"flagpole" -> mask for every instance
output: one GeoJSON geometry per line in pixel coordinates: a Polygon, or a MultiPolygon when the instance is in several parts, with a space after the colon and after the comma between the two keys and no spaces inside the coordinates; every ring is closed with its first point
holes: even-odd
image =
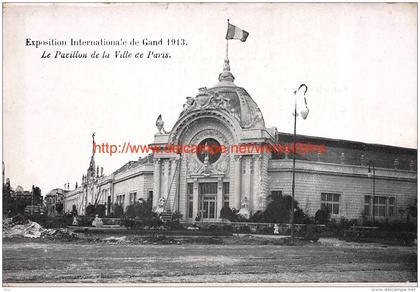
{"type": "Polygon", "coordinates": [[[228,60],[228,38],[226,41],[226,60],[228,60]]]}
{"type": "MultiPolygon", "coordinates": [[[[228,58],[228,41],[229,41],[227,37],[226,38],[226,60],[230,60],[228,58]]],[[[228,31],[229,29],[229,25],[230,21],[231,20],[227,19],[228,25],[228,31]]]]}

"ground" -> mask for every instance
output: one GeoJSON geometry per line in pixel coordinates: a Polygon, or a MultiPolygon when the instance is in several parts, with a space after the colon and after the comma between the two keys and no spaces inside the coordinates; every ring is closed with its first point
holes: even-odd
{"type": "Polygon", "coordinates": [[[3,240],[3,285],[18,283],[185,283],[189,282],[200,283],[273,283],[308,282],[417,282],[417,247],[388,246],[377,244],[355,244],[331,240],[321,240],[317,243],[309,243],[296,246],[281,245],[201,244],[168,244],[164,245],[142,244],[133,244],[117,242],[65,242],[26,240],[3,240]]]}

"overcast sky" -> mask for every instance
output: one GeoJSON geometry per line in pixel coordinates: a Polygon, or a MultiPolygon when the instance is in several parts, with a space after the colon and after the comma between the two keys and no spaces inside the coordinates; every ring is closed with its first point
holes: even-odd
{"type": "MultiPolygon", "coordinates": [[[[260,107],[267,127],[275,126],[280,132],[293,132],[293,92],[302,82],[308,85],[307,99],[310,112],[307,121],[299,121],[297,131],[301,134],[417,148],[417,17],[415,4],[196,4],[78,5],[33,5],[16,7],[7,5],[4,11],[4,32],[3,159],[6,165],[6,177],[10,177],[13,186],[20,185],[29,190],[32,184],[39,185],[44,193],[69,181],[72,188],[88,167],[91,153],[91,133],[96,131],[97,142],[147,144],[153,141],[156,117],[162,113],[166,129],[170,130],[178,117],[187,96],[194,96],[200,87],[214,85],[222,68],[225,50],[226,19],[251,33],[246,42],[230,41],[229,52],[232,72],[236,78],[235,83],[245,88],[260,107]],[[189,45],[184,47],[129,47],[131,52],[170,52],[172,59],[87,60],[69,59],[40,59],[43,50],[69,52],[76,49],[83,52],[101,51],[105,48],[52,48],[36,48],[25,45],[25,38],[44,40],[52,38],[67,40],[71,38],[89,40],[125,38],[129,40],[133,37],[137,39],[184,38],[189,45]]],[[[109,174],[130,160],[137,160],[139,155],[120,154],[110,157],[104,154],[97,154],[96,161],[109,174]]]]}

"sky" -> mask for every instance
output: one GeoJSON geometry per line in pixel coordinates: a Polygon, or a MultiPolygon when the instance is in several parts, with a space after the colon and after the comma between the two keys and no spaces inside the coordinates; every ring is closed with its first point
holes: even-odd
{"type": "MultiPolygon", "coordinates": [[[[267,127],[275,127],[281,132],[293,132],[293,93],[302,82],[308,86],[307,100],[310,111],[307,120],[298,122],[297,133],[302,134],[406,147],[417,148],[417,17],[416,4],[347,3],[313,4],[302,3],[248,4],[243,3],[199,4],[155,4],[5,4],[3,20],[3,158],[6,176],[10,178],[13,187],[20,185],[29,190],[34,183],[42,189],[43,194],[66,183],[72,188],[89,166],[91,151],[91,133],[96,132],[96,143],[123,144],[150,144],[157,130],[154,122],[161,113],[168,132],[177,120],[187,96],[194,96],[200,87],[215,85],[222,69],[225,52],[227,20],[250,33],[247,42],[232,40],[229,44],[229,57],[236,84],[246,89],[261,109],[267,127]],[[142,52],[169,53],[172,58],[144,59],[67,59],[41,58],[43,52],[70,52],[76,50],[82,53],[122,50],[114,47],[26,46],[26,38],[33,40],[67,40],[71,38],[87,40],[147,39],[152,40],[185,39],[187,46],[127,46],[131,53],[142,52]]],[[[127,162],[146,154],[96,154],[96,161],[108,175],[127,162]]]]}

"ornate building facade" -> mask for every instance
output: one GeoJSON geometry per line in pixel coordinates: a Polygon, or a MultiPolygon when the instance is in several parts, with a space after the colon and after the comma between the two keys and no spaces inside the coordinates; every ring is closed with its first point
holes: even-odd
{"type": "MultiPolygon", "coordinates": [[[[158,212],[168,211],[181,213],[184,222],[193,222],[198,218],[204,221],[218,221],[223,205],[238,210],[245,216],[266,208],[269,194],[291,195],[292,178],[292,154],[263,151],[259,148],[291,143],[293,136],[277,132],[276,128],[266,128],[262,113],[255,102],[244,88],[235,85],[233,75],[230,71],[229,62],[226,58],[218,84],[210,88],[202,87],[195,97],[188,97],[176,122],[170,131],[165,131],[161,116],[156,123],[158,130],[151,145],[156,149],[166,149],[167,145],[187,145],[204,149],[235,145],[239,148],[245,145],[255,145],[245,151],[231,151],[232,147],[227,147],[227,151],[157,151],[146,157],[128,163],[107,177],[95,169],[94,153],[87,172],[83,177],[81,185],[65,194],[65,210],[69,212],[76,206],[79,214],[83,214],[88,204],[106,204],[107,213],[112,213],[112,208],[116,204],[126,207],[139,199],[152,201],[153,208],[158,212]]],[[[335,218],[359,219],[363,216],[374,217],[378,220],[403,220],[406,216],[407,208],[417,202],[417,150],[397,147],[315,137],[299,136],[298,142],[323,145],[326,151],[298,154],[296,159],[296,200],[307,215],[313,216],[324,204],[335,218]],[[375,168],[373,178],[368,176],[371,167],[375,168]]]]}

